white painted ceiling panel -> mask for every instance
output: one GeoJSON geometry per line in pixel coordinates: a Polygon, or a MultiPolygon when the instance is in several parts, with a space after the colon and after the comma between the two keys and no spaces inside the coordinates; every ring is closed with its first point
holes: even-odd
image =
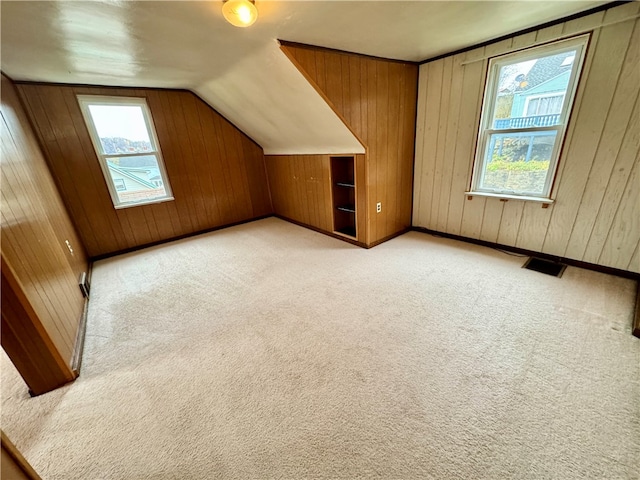
{"type": "Polygon", "coordinates": [[[234,124],[243,126],[243,131],[255,133],[254,140],[264,148],[266,154],[364,153],[364,148],[280,49],[275,41],[250,54],[215,79],[193,88],[197,94],[221,111],[234,124]]]}
{"type": "Polygon", "coordinates": [[[363,151],[362,146],[279,49],[276,38],[373,55],[415,61],[452,51],[588,9],[608,2],[580,1],[348,1],[257,1],[259,17],[255,25],[245,30],[231,26],[221,16],[221,1],[132,1],[126,0],[29,2],[1,0],[1,70],[15,80],[124,86],[182,88],[191,89],[261,145],[267,153],[357,153],[363,151]]]}

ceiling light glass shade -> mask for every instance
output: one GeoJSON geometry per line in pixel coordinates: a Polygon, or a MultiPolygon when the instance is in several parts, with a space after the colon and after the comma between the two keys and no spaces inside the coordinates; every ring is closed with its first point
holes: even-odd
{"type": "Polygon", "coordinates": [[[237,27],[247,27],[253,24],[257,20],[258,12],[254,0],[226,0],[223,4],[222,11],[223,15],[228,22],[237,27]]]}

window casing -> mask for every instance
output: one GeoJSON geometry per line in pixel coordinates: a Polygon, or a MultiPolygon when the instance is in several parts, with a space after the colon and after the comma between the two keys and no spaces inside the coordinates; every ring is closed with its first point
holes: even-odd
{"type": "Polygon", "coordinates": [[[78,101],[103,173],[111,198],[116,209],[166,201],[173,199],[151,115],[145,99],[130,97],[78,95],[78,101]]]}
{"type": "Polygon", "coordinates": [[[550,199],[551,189],[557,168],[558,159],[565,136],[567,123],[573,102],[589,36],[578,37],[493,58],[489,62],[475,161],[469,193],[537,200],[550,199]]]}

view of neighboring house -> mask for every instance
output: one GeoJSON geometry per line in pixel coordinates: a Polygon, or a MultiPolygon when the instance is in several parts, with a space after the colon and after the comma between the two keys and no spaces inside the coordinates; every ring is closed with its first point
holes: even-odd
{"type": "Polygon", "coordinates": [[[516,128],[526,126],[543,126],[556,124],[562,109],[563,102],[570,77],[574,56],[573,51],[562,54],[544,57],[537,60],[526,75],[524,79],[514,93],[510,116],[512,124],[517,118],[527,117],[528,121],[516,128]]]}
{"type": "Polygon", "coordinates": [[[129,157],[135,160],[142,159],[142,164],[153,162],[157,166],[126,166],[126,162],[127,158],[118,159],[121,163],[125,163],[125,166],[109,161],[106,162],[117,193],[121,201],[138,201],[155,197],[165,195],[165,190],[155,156],[140,157],[129,157]]]}
{"type": "MultiPolygon", "coordinates": [[[[109,169],[117,191],[127,191],[154,188],[161,186],[153,183],[150,179],[150,175],[152,175],[152,170],[145,168],[139,168],[121,167],[111,162],[107,162],[109,169]]],[[[153,176],[157,177],[157,173],[153,176]]]]}
{"type": "Polygon", "coordinates": [[[505,106],[510,105],[507,118],[496,118],[494,125],[495,129],[533,127],[553,125],[558,122],[570,76],[575,55],[573,51],[563,53],[539,58],[532,63],[526,62],[513,66],[522,68],[526,71],[517,71],[514,79],[508,83],[512,86],[505,86],[499,93],[505,106]]]}

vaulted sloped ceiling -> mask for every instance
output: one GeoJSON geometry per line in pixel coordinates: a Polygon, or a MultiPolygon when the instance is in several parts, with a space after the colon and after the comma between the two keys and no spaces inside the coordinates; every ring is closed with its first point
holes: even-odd
{"type": "Polygon", "coordinates": [[[441,2],[367,1],[256,1],[260,14],[257,24],[247,29],[236,28],[225,22],[221,14],[222,1],[131,1],[125,0],[32,2],[3,0],[0,4],[2,20],[2,71],[17,80],[86,84],[191,89],[261,145],[268,154],[307,153],[361,153],[363,147],[279,49],[277,38],[372,55],[416,61],[435,56],[592,8],[608,2],[578,1],[445,1],[441,2]]]}

